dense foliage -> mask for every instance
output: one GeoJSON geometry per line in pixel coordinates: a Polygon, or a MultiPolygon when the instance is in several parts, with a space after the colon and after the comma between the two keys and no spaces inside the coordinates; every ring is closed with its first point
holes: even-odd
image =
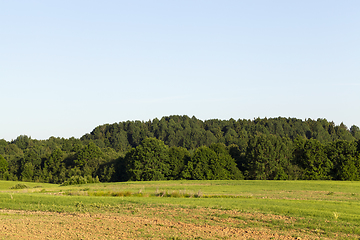
{"type": "Polygon", "coordinates": [[[145,122],[139,121],[131,121],[101,125],[79,139],[73,138],[68,139],[52,137],[46,140],[36,140],[23,135],[12,141],[0,140],[0,179],[61,183],[76,182],[85,179],[90,182],[94,179],[104,182],[134,180],[132,181],[178,179],[313,179],[360,180],[360,128],[354,125],[349,129],[343,124],[337,125],[324,119],[312,120],[303,120],[292,118],[280,118],[245,120],[219,120],[215,119],[202,121],[194,117],[182,116],[170,116],[145,122]]]}

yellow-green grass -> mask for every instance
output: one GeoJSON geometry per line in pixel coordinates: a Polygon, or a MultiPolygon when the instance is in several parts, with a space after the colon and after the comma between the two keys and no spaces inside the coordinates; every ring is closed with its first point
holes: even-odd
{"type": "Polygon", "coordinates": [[[40,183],[30,182],[12,181],[0,181],[0,191],[12,190],[11,189],[11,187],[13,187],[18,184],[24,184],[28,186],[30,188],[43,188],[41,187],[48,188],[53,188],[58,186],[58,185],[46,183],[40,183]]]}
{"type": "Polygon", "coordinates": [[[231,210],[235,210],[241,213],[255,213],[272,214],[282,216],[292,217],[297,220],[291,224],[273,219],[267,222],[256,221],[252,223],[255,227],[269,227],[275,229],[305,229],[309,231],[318,231],[323,236],[334,237],[336,233],[349,234],[353,237],[360,236],[360,182],[320,181],[170,181],[148,182],[102,183],[61,187],[53,184],[14,182],[0,181],[0,208],[30,210],[69,212],[112,212],[121,211],[128,206],[132,207],[161,206],[165,208],[179,207],[184,208],[213,208],[231,210]],[[31,187],[24,189],[9,189],[19,183],[25,184],[31,187]]]}

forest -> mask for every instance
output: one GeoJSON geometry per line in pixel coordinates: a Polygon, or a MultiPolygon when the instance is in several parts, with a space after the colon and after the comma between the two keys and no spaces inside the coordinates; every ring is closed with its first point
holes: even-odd
{"type": "Polygon", "coordinates": [[[194,117],[174,115],[146,121],[128,121],[98,126],[90,133],[84,135],[80,138],[61,138],[51,137],[46,140],[37,140],[23,134],[12,141],[0,140],[0,179],[55,183],[64,185],[95,182],[138,181],[190,179],[201,180],[243,179],[264,180],[341,180],[356,181],[360,180],[360,128],[354,125],[349,128],[342,123],[337,125],[324,119],[307,119],[303,120],[294,118],[258,118],[253,120],[235,119],[224,120],[214,119],[202,121],[194,117]]]}

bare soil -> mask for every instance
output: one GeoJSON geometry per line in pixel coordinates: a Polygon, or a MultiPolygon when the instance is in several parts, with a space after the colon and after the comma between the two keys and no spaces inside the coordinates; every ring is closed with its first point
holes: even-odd
{"type": "Polygon", "coordinates": [[[0,239],[317,239],[317,236],[308,232],[293,230],[281,231],[278,229],[272,229],[261,226],[257,227],[251,222],[261,221],[265,222],[274,219],[291,224],[295,219],[272,215],[253,214],[222,210],[198,208],[193,209],[181,208],[162,208],[141,208],[129,209],[117,212],[91,213],[76,213],[36,212],[13,210],[0,210],[0,239]],[[251,228],[246,226],[251,224],[251,228]]]}

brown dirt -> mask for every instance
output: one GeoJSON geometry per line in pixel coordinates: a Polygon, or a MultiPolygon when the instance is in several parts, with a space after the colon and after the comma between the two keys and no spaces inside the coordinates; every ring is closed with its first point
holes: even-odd
{"type": "Polygon", "coordinates": [[[296,221],[294,219],[268,215],[258,215],[241,213],[241,218],[238,211],[226,211],[210,209],[154,208],[143,208],[118,213],[70,213],[36,212],[13,210],[0,210],[0,239],[118,239],[314,239],[318,237],[314,236],[309,236],[304,233],[294,232],[283,232],[262,227],[260,228],[246,227],[247,222],[257,220],[266,221],[270,219],[276,219],[288,222],[296,221]]]}

